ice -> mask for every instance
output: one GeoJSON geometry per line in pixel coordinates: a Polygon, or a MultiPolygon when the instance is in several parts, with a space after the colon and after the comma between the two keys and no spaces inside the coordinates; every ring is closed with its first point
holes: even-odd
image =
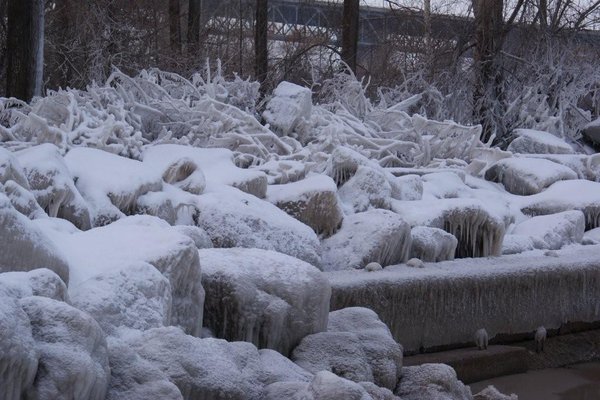
{"type": "Polygon", "coordinates": [[[14,154],[2,147],[0,147],[0,183],[3,184],[10,180],[15,182],[22,187],[29,190],[28,182],[27,178],[22,167],[17,159],[14,154]]]}
{"type": "Polygon", "coordinates": [[[314,376],[311,373],[297,365],[277,351],[269,349],[260,349],[259,353],[262,372],[264,376],[263,380],[266,386],[267,385],[277,382],[310,382],[314,376]]]}
{"type": "Polygon", "coordinates": [[[267,192],[267,200],[296,219],[312,228],[318,234],[329,236],[337,231],[342,221],[343,213],[338,203],[337,188],[332,179],[327,176],[315,174],[296,182],[278,185],[269,185],[267,192]]]}
{"type": "Polygon", "coordinates": [[[566,245],[577,243],[581,243],[584,235],[585,227],[585,215],[580,211],[574,211],[567,211],[555,214],[534,217],[517,225],[512,232],[512,234],[533,237],[534,248],[541,249],[557,250],[566,245]]]}
{"type": "Polygon", "coordinates": [[[270,184],[284,184],[297,181],[305,178],[308,170],[308,165],[302,162],[293,160],[270,160],[254,168],[267,174],[268,182],[270,184]]]}
{"type": "Polygon", "coordinates": [[[233,249],[207,249],[198,251],[203,269],[202,282],[206,292],[204,326],[212,330],[217,337],[232,341],[243,340],[253,343],[260,348],[270,348],[287,355],[305,335],[325,330],[329,308],[330,288],[322,273],[312,265],[276,252],[256,249],[231,248],[233,249]]]}
{"type": "Polygon", "coordinates": [[[11,180],[5,182],[4,186],[0,186],[0,191],[3,191],[9,199],[13,207],[19,212],[30,219],[34,219],[47,217],[47,215],[39,205],[35,197],[32,193],[13,181],[11,180]]]}
{"type": "Polygon", "coordinates": [[[426,174],[422,176],[423,184],[423,199],[427,200],[434,199],[456,198],[460,197],[461,192],[464,192],[469,190],[465,183],[465,180],[461,178],[461,175],[451,172],[439,172],[437,173],[426,174]]]}
{"type": "Polygon", "coordinates": [[[167,167],[163,173],[162,177],[165,182],[173,185],[187,192],[194,194],[200,194],[204,191],[206,184],[206,180],[202,171],[194,161],[188,158],[181,158],[167,167]]]}
{"type": "Polygon", "coordinates": [[[398,395],[404,400],[472,400],[472,395],[470,389],[457,379],[456,373],[452,367],[444,364],[421,364],[423,365],[403,368],[403,376],[398,387],[395,392],[398,395]]]}
{"type": "Polygon", "coordinates": [[[340,198],[350,213],[355,212],[363,212],[371,208],[390,209],[391,205],[392,188],[385,176],[382,172],[366,166],[359,166],[353,176],[340,187],[339,192],[340,198]]]}
{"type": "Polygon", "coordinates": [[[539,131],[528,129],[516,129],[512,134],[517,137],[509,144],[507,150],[514,153],[531,154],[570,154],[574,153],[573,148],[563,140],[547,132],[539,131]]]}
{"type": "Polygon", "coordinates": [[[498,391],[495,387],[490,385],[478,393],[473,396],[473,400],[518,400],[518,396],[514,394],[510,395],[505,395],[498,391]]]}
{"type": "Polygon", "coordinates": [[[573,180],[578,178],[577,174],[570,168],[554,162],[540,158],[507,158],[499,161],[491,166],[485,173],[485,178],[490,181],[502,183],[508,192],[519,195],[530,195],[539,193],[557,181],[566,180],[573,180]]]}
{"type": "Polygon", "coordinates": [[[157,171],[145,167],[143,163],[115,155],[105,151],[88,148],[74,148],[64,158],[66,163],[76,180],[76,186],[88,203],[92,212],[93,226],[102,226],[123,217],[135,213],[138,198],[148,192],[161,190],[162,186],[161,176],[157,171]]]}
{"type": "Polygon", "coordinates": [[[203,172],[208,188],[212,185],[229,185],[260,198],[264,198],[267,190],[267,178],[265,174],[258,170],[242,169],[235,166],[233,153],[226,149],[209,149],[170,144],[146,146],[143,157],[144,163],[160,170],[165,170],[171,165],[184,159],[193,161],[203,172]]]}
{"type": "Polygon", "coordinates": [[[296,85],[292,83],[283,81],[275,89],[272,97],[267,104],[265,110],[262,115],[266,122],[272,126],[276,131],[283,136],[292,136],[293,131],[303,119],[309,119],[312,111],[312,94],[310,89],[296,85]]]}
{"type": "Polygon", "coordinates": [[[397,200],[412,201],[417,200],[421,200],[423,196],[423,190],[424,190],[422,178],[418,175],[410,175],[410,174],[395,178],[393,182],[392,182],[395,193],[393,191],[393,198],[397,200]]]}
{"type": "Polygon", "coordinates": [[[178,232],[192,239],[194,243],[198,249],[212,248],[213,246],[210,238],[206,232],[202,229],[196,226],[190,226],[183,225],[179,226],[176,226],[175,229],[178,232]]]}
{"type": "Polygon", "coordinates": [[[371,210],[366,212],[350,215],[345,218],[339,231],[322,242],[323,249],[322,258],[323,270],[328,271],[347,269],[361,269],[371,262],[376,262],[384,266],[395,264],[404,261],[408,258],[411,244],[410,229],[409,225],[398,215],[386,210],[371,210]]]}
{"type": "Polygon", "coordinates": [[[31,190],[39,204],[50,217],[58,217],[66,219],[82,229],[87,229],[91,227],[90,213],[86,203],[74,184],[73,177],[56,146],[49,144],[43,144],[16,153],[19,160],[25,171],[31,190]]]}
{"type": "Polygon", "coordinates": [[[39,362],[38,371],[33,385],[28,388],[26,398],[67,400],[77,398],[96,400],[104,400],[110,379],[107,347],[104,333],[96,322],[88,315],[62,302],[42,297],[27,297],[18,301],[30,319],[32,332],[35,343],[34,347],[39,354],[39,362]]]}
{"type": "Polygon", "coordinates": [[[584,240],[597,244],[600,244],[600,228],[595,228],[584,233],[584,240]]]}
{"type": "Polygon", "coordinates": [[[26,272],[14,272],[0,273],[0,286],[4,294],[10,294],[11,297],[18,298],[36,296],[47,297],[58,301],[69,302],[66,284],[62,280],[57,274],[46,268],[41,268],[26,272]]]}
{"type": "Polygon", "coordinates": [[[540,215],[555,214],[563,211],[576,210],[580,210],[585,214],[586,230],[590,230],[595,228],[600,227],[600,183],[583,180],[572,180],[570,181],[561,181],[554,184],[542,193],[523,199],[521,203],[522,211],[526,214],[535,216],[540,215]]]}
{"type": "Polygon", "coordinates": [[[196,206],[196,196],[177,187],[168,184],[164,184],[162,190],[158,192],[149,192],[139,197],[136,203],[136,213],[156,216],[166,221],[172,225],[194,225],[197,221],[199,212],[196,206]]]}
{"type": "Polygon", "coordinates": [[[58,274],[64,282],[69,283],[69,268],[67,262],[62,253],[40,229],[34,223],[14,209],[6,196],[0,193],[0,236],[2,240],[0,244],[0,272],[21,271],[28,271],[38,268],[47,268],[58,274]]]}
{"type": "Polygon", "coordinates": [[[435,228],[422,226],[415,226],[411,231],[412,243],[410,253],[410,258],[417,258],[425,262],[436,262],[449,260],[453,260],[456,250],[459,241],[452,235],[439,228],[435,228]]]}
{"type": "Polygon", "coordinates": [[[221,186],[198,197],[197,204],[200,214],[197,224],[208,233],[215,247],[236,247],[257,248],[277,251],[300,259],[316,266],[320,266],[320,244],[315,233],[311,228],[296,220],[275,206],[237,189],[225,186],[221,186]]]}
{"type": "Polygon", "coordinates": [[[533,237],[526,235],[522,235],[508,234],[504,236],[502,248],[502,254],[505,255],[517,254],[532,250],[534,250],[539,242],[536,242],[533,237]]]}

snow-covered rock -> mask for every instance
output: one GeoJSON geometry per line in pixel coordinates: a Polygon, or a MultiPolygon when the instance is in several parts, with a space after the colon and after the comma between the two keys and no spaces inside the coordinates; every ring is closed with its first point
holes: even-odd
{"type": "MultiPolygon", "coordinates": [[[[126,306],[143,308],[145,300],[154,306],[152,310],[146,310],[144,315],[151,320],[157,322],[165,317],[164,305],[168,302],[167,289],[163,280],[146,267],[140,267],[136,270],[127,270],[142,263],[148,263],[158,270],[169,281],[172,300],[171,324],[182,326],[188,334],[199,335],[201,327],[204,297],[200,276],[200,265],[196,246],[190,238],[179,233],[177,229],[154,217],[146,216],[134,216],[121,219],[109,225],[84,232],[56,236],[55,240],[68,257],[72,274],[72,281],[69,287],[69,293],[73,302],[77,304],[86,304],[94,310],[111,312],[106,317],[108,321],[117,322],[119,317],[132,322],[135,315],[134,310],[127,310],[126,306]],[[133,291],[121,293],[125,289],[133,291]],[[96,283],[98,289],[92,289],[96,283]],[[97,295],[92,297],[90,291],[97,295]],[[112,304],[101,304],[107,301],[112,304]]],[[[146,322],[140,321],[144,327],[146,322]]]]}
{"type": "Polygon", "coordinates": [[[186,335],[180,330],[174,327],[148,330],[137,336],[127,337],[127,344],[154,367],[166,374],[169,380],[177,386],[185,400],[204,399],[227,400],[261,400],[262,387],[259,355],[257,349],[251,343],[237,342],[230,343],[219,339],[201,339],[186,335]]]}
{"type": "Polygon", "coordinates": [[[18,301],[30,319],[35,348],[39,355],[38,371],[33,385],[29,387],[26,398],[37,399],[79,399],[104,400],[110,379],[107,347],[104,333],[95,320],[85,313],[62,302],[42,297],[27,297],[18,301]]]}
{"type": "Polygon", "coordinates": [[[557,250],[568,244],[581,243],[584,235],[585,227],[585,216],[581,211],[576,210],[534,217],[519,224],[513,229],[513,234],[532,237],[534,242],[534,247],[540,249],[557,250]]]}
{"type": "Polygon", "coordinates": [[[28,181],[23,168],[19,162],[16,156],[11,152],[0,146],[0,184],[5,184],[6,182],[11,180],[15,182],[19,185],[26,189],[29,189],[28,181]]]}
{"type": "Polygon", "coordinates": [[[311,265],[289,256],[271,251],[255,249],[231,248],[233,249],[207,249],[198,251],[203,269],[202,282],[207,294],[205,303],[204,326],[212,330],[217,337],[232,341],[241,340],[251,342],[261,348],[270,348],[287,355],[305,335],[325,330],[328,316],[330,292],[329,284],[320,271],[311,265]]]}
{"type": "Polygon", "coordinates": [[[30,321],[27,315],[19,305],[15,298],[7,296],[4,292],[4,285],[0,282],[0,398],[4,400],[20,400],[24,398],[25,392],[33,383],[37,372],[39,355],[32,334],[30,321]]]}
{"type": "Polygon", "coordinates": [[[408,258],[411,244],[410,227],[401,217],[394,213],[386,210],[371,210],[366,212],[350,215],[345,218],[339,231],[322,242],[323,249],[322,258],[323,269],[327,271],[346,269],[361,269],[371,262],[377,262],[383,266],[392,265],[404,261],[408,258]]]}
{"type": "Polygon", "coordinates": [[[8,180],[4,185],[0,185],[0,193],[2,190],[9,199],[14,208],[22,214],[30,219],[43,218],[48,216],[39,205],[35,197],[32,193],[21,186],[14,181],[8,180]]]}
{"type": "Polygon", "coordinates": [[[360,166],[371,166],[374,164],[370,160],[354,150],[349,148],[340,146],[335,148],[332,152],[329,158],[326,169],[326,174],[332,178],[339,187],[347,181],[355,174],[360,166]]]}
{"type": "Polygon", "coordinates": [[[587,241],[589,243],[600,244],[600,228],[595,228],[584,233],[584,237],[583,241],[587,241]]]}
{"type": "Polygon", "coordinates": [[[25,171],[31,190],[40,206],[47,212],[50,217],[60,217],[68,220],[81,229],[89,229],[91,225],[90,213],[87,204],[75,186],[73,177],[58,148],[51,144],[42,144],[16,153],[25,171]]]}
{"type": "Polygon", "coordinates": [[[245,192],[260,198],[265,198],[267,187],[267,176],[261,171],[254,169],[241,169],[234,165],[234,154],[230,150],[217,148],[202,148],[170,144],[154,145],[146,147],[143,157],[144,164],[156,169],[162,174],[170,166],[179,162],[183,159],[191,161],[203,172],[207,186],[223,184],[235,187],[245,192]]]}
{"type": "Polygon", "coordinates": [[[290,160],[270,160],[262,164],[254,167],[254,168],[267,174],[268,182],[271,185],[276,185],[294,182],[304,179],[306,177],[308,169],[308,165],[300,161],[290,160]]]}
{"type": "Polygon", "coordinates": [[[338,203],[337,188],[332,179],[324,175],[312,175],[302,180],[292,183],[277,185],[272,185],[268,187],[267,194],[267,200],[293,217],[312,228],[318,234],[324,234],[328,236],[332,234],[337,230],[341,223],[343,216],[341,209],[338,203]]]}
{"type": "Polygon", "coordinates": [[[196,206],[196,196],[182,190],[169,184],[164,184],[162,191],[156,192],[149,192],[137,198],[136,203],[136,213],[155,216],[164,220],[173,225],[193,225],[197,221],[199,212],[196,206]]]}
{"type": "Polygon", "coordinates": [[[260,349],[259,352],[261,367],[262,380],[266,386],[267,385],[277,382],[310,382],[314,375],[297,365],[277,351],[269,349],[260,349]]]}
{"type": "Polygon", "coordinates": [[[138,198],[148,192],[161,190],[162,186],[161,176],[157,171],[145,167],[142,162],[115,155],[105,151],[89,148],[74,148],[65,156],[64,160],[76,180],[76,186],[90,206],[94,226],[102,226],[128,215],[135,213],[138,198]]]}
{"type": "Polygon", "coordinates": [[[507,150],[514,153],[531,154],[570,154],[574,153],[573,148],[563,140],[547,132],[539,131],[528,129],[517,129],[512,134],[517,137],[508,146],[507,150]]]}
{"type": "Polygon", "coordinates": [[[272,97],[267,104],[265,110],[262,115],[266,122],[277,132],[283,136],[289,136],[303,119],[310,120],[312,109],[312,94],[310,89],[287,82],[283,80],[275,89],[272,97]]]}
{"type": "Polygon", "coordinates": [[[108,344],[109,360],[111,375],[110,384],[106,398],[106,400],[145,400],[154,398],[162,400],[183,400],[183,397],[178,389],[159,368],[148,361],[142,358],[123,341],[110,336],[107,340],[108,344]]]}
{"type": "Polygon", "coordinates": [[[600,183],[583,180],[571,180],[569,181],[560,181],[555,183],[542,193],[523,199],[522,206],[522,211],[528,215],[545,215],[559,213],[563,211],[576,210],[582,211],[585,215],[586,229],[589,230],[600,227],[600,183]]]}
{"type": "Polygon", "coordinates": [[[192,239],[194,243],[198,249],[213,248],[212,242],[208,234],[202,229],[196,226],[181,225],[174,227],[176,231],[192,239]]]}
{"type": "Polygon", "coordinates": [[[316,266],[320,266],[320,244],[314,231],[306,225],[296,220],[272,204],[233,188],[222,186],[217,191],[209,192],[199,196],[197,203],[200,214],[197,224],[208,233],[215,247],[236,247],[257,248],[277,251],[300,259],[316,266]]]}
{"type": "Polygon", "coordinates": [[[68,302],[67,286],[59,276],[51,270],[45,268],[41,268],[26,272],[9,272],[0,274],[0,287],[2,287],[4,293],[16,298],[21,298],[33,296],[38,296],[45,297],[60,301],[68,302]]]}
{"type": "Polygon", "coordinates": [[[359,166],[353,176],[346,182],[342,186],[339,190],[339,195],[342,201],[348,208],[352,212],[363,212],[370,208],[390,209],[391,205],[392,188],[385,176],[381,171],[365,166],[359,166]]]}
{"type": "Polygon", "coordinates": [[[495,387],[490,385],[478,393],[473,396],[473,400],[518,400],[518,396],[514,394],[506,395],[497,390],[495,387]]]}
{"type": "Polygon", "coordinates": [[[411,233],[412,241],[410,255],[411,258],[417,258],[426,262],[436,262],[449,260],[453,260],[458,243],[456,237],[446,232],[442,229],[422,226],[417,226],[412,228],[411,233]]]}
{"type": "Polygon", "coordinates": [[[467,191],[468,187],[466,186],[464,177],[459,174],[452,172],[437,172],[433,173],[422,175],[423,185],[423,199],[439,199],[456,198],[460,197],[461,192],[467,191]]]}
{"type": "Polygon", "coordinates": [[[174,162],[167,167],[162,175],[162,180],[187,192],[194,194],[201,194],[204,190],[206,186],[206,180],[202,171],[193,160],[184,157],[174,162]]]}
{"type": "Polygon", "coordinates": [[[395,394],[399,396],[404,400],[472,400],[472,395],[470,389],[457,379],[456,373],[452,367],[444,364],[424,364],[419,366],[405,367],[402,372],[402,377],[396,390],[395,394]]]}
{"type": "Polygon", "coordinates": [[[530,195],[539,193],[557,181],[577,179],[577,175],[572,169],[549,160],[538,158],[507,158],[499,161],[491,166],[485,173],[485,178],[490,181],[502,183],[508,192],[519,195],[530,195]]]}
{"type": "Polygon", "coordinates": [[[369,309],[358,307],[351,307],[339,310],[330,313],[327,328],[327,332],[349,332],[355,334],[359,340],[373,374],[373,382],[378,386],[394,390],[401,375],[402,364],[403,360],[402,348],[393,338],[388,328],[379,318],[375,312],[369,309]]]}
{"type": "Polygon", "coordinates": [[[395,178],[392,183],[392,197],[397,200],[410,201],[421,200],[423,195],[423,179],[418,175],[414,175],[410,174],[408,175],[400,176],[395,178]]]}
{"type": "Polygon", "coordinates": [[[41,230],[34,223],[14,209],[6,196],[0,193],[0,238],[0,272],[21,271],[28,271],[39,268],[47,268],[58,274],[64,282],[68,283],[69,277],[69,268],[67,262],[61,252],[41,230]]]}
{"type": "Polygon", "coordinates": [[[507,234],[504,238],[502,246],[502,254],[505,255],[517,254],[536,249],[536,242],[532,237],[527,235],[507,234]]]}

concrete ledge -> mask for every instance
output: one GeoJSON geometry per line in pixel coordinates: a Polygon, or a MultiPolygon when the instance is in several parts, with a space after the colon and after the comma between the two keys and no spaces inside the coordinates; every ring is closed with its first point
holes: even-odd
{"type": "Polygon", "coordinates": [[[443,363],[452,366],[455,370],[459,379],[467,384],[500,376],[508,375],[526,372],[528,368],[528,353],[526,349],[522,347],[504,346],[489,346],[487,350],[479,350],[475,348],[462,349],[433,353],[421,354],[404,358],[404,366],[418,365],[426,363],[443,363]]]}
{"type": "Polygon", "coordinates": [[[407,354],[422,352],[424,349],[461,347],[472,342],[474,331],[484,327],[492,340],[496,336],[516,339],[520,335],[531,335],[538,326],[544,326],[549,330],[558,329],[568,322],[589,322],[600,321],[600,246],[578,246],[557,252],[559,257],[549,257],[540,252],[495,258],[466,259],[427,265],[423,270],[399,266],[389,267],[377,272],[355,271],[340,271],[326,274],[332,286],[331,310],[360,305],[374,310],[390,329],[395,339],[403,345],[407,354]]]}

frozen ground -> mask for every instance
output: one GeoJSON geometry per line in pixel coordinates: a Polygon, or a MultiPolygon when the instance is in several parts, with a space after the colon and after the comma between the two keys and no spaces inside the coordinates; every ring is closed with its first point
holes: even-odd
{"type": "Polygon", "coordinates": [[[261,116],[256,110],[257,85],[249,81],[191,80],[152,69],[132,78],[116,71],[105,85],[55,92],[30,104],[0,98],[0,399],[32,398],[143,399],[158,395],[166,399],[473,399],[451,369],[438,365],[402,368],[401,345],[412,352],[422,347],[469,342],[475,330],[485,327],[490,334],[527,332],[542,324],[554,329],[565,321],[599,321],[600,154],[578,154],[573,144],[546,132],[520,130],[506,152],[480,142],[481,127],[432,120],[408,113],[418,96],[393,105],[370,103],[359,82],[345,82],[331,104],[312,104],[310,90],[284,82],[268,100],[261,116]],[[329,314],[329,304],[335,309],[359,304],[372,309],[348,308],[329,314]]]}

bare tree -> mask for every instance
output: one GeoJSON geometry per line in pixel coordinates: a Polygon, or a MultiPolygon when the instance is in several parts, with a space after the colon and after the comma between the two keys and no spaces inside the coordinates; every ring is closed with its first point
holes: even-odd
{"type": "Polygon", "coordinates": [[[171,48],[178,53],[181,49],[181,26],[180,22],[181,16],[180,4],[180,0],[169,0],[169,26],[170,40],[171,48]]]}
{"type": "Polygon", "coordinates": [[[29,101],[33,96],[41,95],[42,86],[43,64],[44,20],[44,0],[9,0],[8,6],[7,59],[8,64],[7,75],[7,95],[29,101]]]}
{"type": "Polygon", "coordinates": [[[344,0],[342,27],[342,47],[341,56],[343,61],[354,71],[356,71],[359,33],[359,21],[360,11],[359,0],[344,0]]]}
{"type": "Polygon", "coordinates": [[[256,0],[255,36],[255,72],[256,78],[261,84],[262,91],[264,89],[264,83],[265,83],[268,71],[268,0],[256,0]]]}
{"type": "Polygon", "coordinates": [[[188,29],[187,34],[188,52],[194,52],[198,50],[197,47],[199,42],[200,32],[200,26],[201,0],[189,0],[188,5],[188,29]]]}

